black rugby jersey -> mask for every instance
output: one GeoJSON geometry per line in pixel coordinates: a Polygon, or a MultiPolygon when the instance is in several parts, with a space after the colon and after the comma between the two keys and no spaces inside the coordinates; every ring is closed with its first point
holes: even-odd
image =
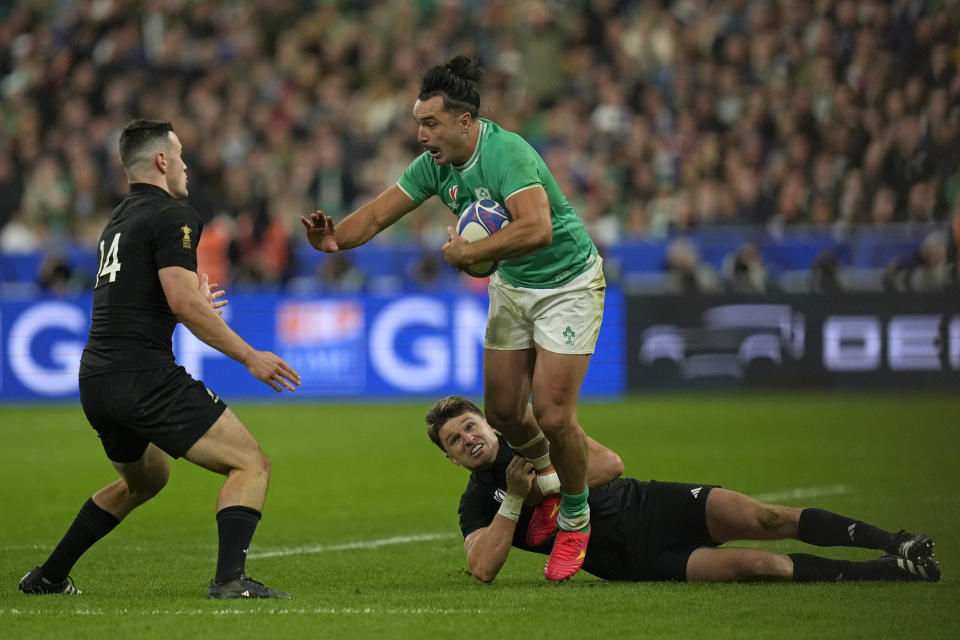
{"type": "Polygon", "coordinates": [[[113,212],[100,238],[98,251],[99,265],[94,295],[90,333],[81,359],[80,378],[108,372],[145,370],[175,365],[172,348],[172,334],[177,323],[165,297],[158,274],[159,268],[179,266],[195,272],[197,267],[196,251],[202,229],[199,216],[193,208],[153,184],[136,183],[131,185],[130,192],[113,212]]]}
{"type": "MultiPolygon", "coordinates": [[[[610,580],[632,580],[635,575],[634,567],[645,544],[648,532],[641,516],[648,483],[629,478],[618,478],[606,485],[591,488],[588,501],[591,509],[591,534],[583,569],[598,577],[610,580]]],[[[502,436],[498,436],[500,446],[496,461],[490,469],[472,473],[459,505],[459,517],[461,530],[464,537],[476,530],[490,525],[499,508],[506,491],[506,469],[515,454],[502,436]]],[[[531,506],[523,505],[511,546],[525,550],[549,555],[553,542],[552,537],[540,547],[529,547],[525,541],[526,532],[533,510],[531,506]]]]}

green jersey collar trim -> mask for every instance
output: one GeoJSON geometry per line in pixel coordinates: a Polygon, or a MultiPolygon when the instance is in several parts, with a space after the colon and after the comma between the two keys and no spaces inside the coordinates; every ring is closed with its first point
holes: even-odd
{"type": "Polygon", "coordinates": [[[488,127],[487,122],[481,120],[477,143],[472,155],[468,161],[462,165],[452,167],[459,172],[464,172],[470,170],[478,162],[483,139],[486,133],[488,127]]]}

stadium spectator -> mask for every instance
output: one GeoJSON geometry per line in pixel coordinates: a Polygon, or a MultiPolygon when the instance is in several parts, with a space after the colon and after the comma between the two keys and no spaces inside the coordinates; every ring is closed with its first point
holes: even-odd
{"type": "MultiPolygon", "coordinates": [[[[765,504],[736,492],[709,485],[619,479],[624,467],[618,455],[589,439],[591,504],[596,513],[584,570],[608,580],[718,582],[769,580],[803,582],[853,580],[896,581],[940,581],[940,568],[932,557],[933,542],[927,535],[888,531],[842,515],[815,508],[799,509],[765,504]],[[868,561],[837,560],[803,553],[777,554],[761,550],[720,546],[732,540],[778,540],[793,538],[816,546],[841,546],[882,550],[887,555],[868,561]]],[[[532,506],[543,499],[535,486],[533,466],[492,429],[477,406],[462,396],[449,396],[436,402],[426,416],[427,434],[452,463],[471,472],[470,480],[459,502],[459,518],[469,570],[479,581],[492,582],[508,558],[511,547],[547,554],[549,543],[532,544],[528,537],[532,506]]]]}
{"type": "Polygon", "coordinates": [[[0,151],[0,233],[7,224],[15,218],[19,210],[23,191],[22,176],[15,168],[10,154],[5,151],[0,151]]]}
{"type": "Polygon", "coordinates": [[[337,293],[359,292],[365,290],[367,283],[366,276],[354,263],[348,254],[338,252],[325,257],[319,264],[316,276],[322,291],[337,293]]]}
{"type": "Polygon", "coordinates": [[[920,247],[918,264],[910,270],[906,280],[907,289],[914,292],[939,292],[955,284],[956,267],[948,261],[948,242],[947,237],[942,231],[932,231],[925,237],[920,247]]]}
{"type": "Polygon", "coordinates": [[[893,189],[887,188],[882,188],[874,193],[869,213],[869,220],[875,228],[884,228],[893,220],[896,210],[896,194],[893,189]]]}
{"type": "Polygon", "coordinates": [[[666,265],[667,290],[672,293],[682,294],[689,293],[719,293],[722,289],[720,280],[714,269],[701,261],[699,253],[693,243],[687,237],[672,239],[667,249],[665,261],[666,265]]]}
{"type": "MultiPolygon", "coordinates": [[[[848,176],[859,171],[863,182],[859,203],[871,203],[880,191],[892,189],[894,214],[881,224],[905,221],[909,191],[919,180],[930,185],[937,202],[933,223],[942,224],[960,160],[960,13],[954,0],[936,3],[837,0],[809,4],[797,0],[642,3],[637,1],[583,3],[576,11],[552,12],[546,3],[479,0],[454,7],[448,3],[348,3],[305,10],[296,3],[239,6],[225,0],[143,7],[120,2],[5,3],[0,7],[0,235],[60,253],[72,241],[92,248],[97,229],[127,189],[113,155],[116,137],[133,112],[179,121],[198,185],[191,200],[208,216],[261,213],[273,188],[338,216],[381,192],[416,153],[416,142],[396,125],[408,117],[405,104],[418,70],[434,62],[443,47],[480,58],[504,99],[491,99],[487,114],[524,135],[554,167],[558,182],[573,203],[589,202],[597,190],[596,167],[601,167],[615,206],[584,209],[619,219],[619,227],[632,233],[668,233],[671,227],[630,221],[636,200],[646,207],[649,222],[662,211],[649,200],[697,192],[702,181],[715,181],[720,206],[708,214],[696,207],[689,226],[777,222],[786,232],[810,222],[816,195],[834,203],[836,219],[862,223],[843,202],[848,176]]],[[[442,230],[448,224],[437,215],[431,224],[442,230]]],[[[613,218],[602,229],[616,229],[613,218]]]]}
{"type": "Polygon", "coordinates": [[[823,250],[817,254],[812,264],[809,276],[809,291],[816,293],[828,294],[841,292],[845,289],[841,277],[842,269],[841,261],[832,250],[823,250]]]}
{"type": "Polygon", "coordinates": [[[940,217],[937,212],[938,205],[935,193],[930,182],[921,181],[911,185],[908,191],[907,205],[905,211],[908,228],[923,231],[929,230],[936,225],[936,219],[940,217]]]}
{"type": "Polygon", "coordinates": [[[415,288],[419,290],[426,291],[438,289],[441,283],[443,273],[445,269],[445,264],[440,256],[434,251],[424,250],[417,257],[409,267],[410,272],[409,274],[410,280],[415,288]]]}
{"type": "Polygon", "coordinates": [[[771,292],[774,287],[774,283],[763,263],[762,255],[756,244],[749,242],[743,244],[732,254],[725,257],[721,270],[726,291],[732,294],[761,294],[771,292]]]}
{"type": "Polygon", "coordinates": [[[54,295],[78,294],[89,290],[92,284],[86,273],[71,266],[67,260],[62,256],[54,254],[47,254],[40,266],[38,276],[38,284],[43,291],[54,295]]]}

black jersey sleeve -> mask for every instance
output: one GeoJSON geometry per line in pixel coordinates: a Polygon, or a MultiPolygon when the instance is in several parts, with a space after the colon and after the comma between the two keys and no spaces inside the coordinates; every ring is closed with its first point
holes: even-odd
{"type": "Polygon", "coordinates": [[[495,487],[484,487],[472,477],[465,491],[461,498],[459,508],[459,522],[464,539],[475,530],[489,526],[499,509],[499,504],[494,497],[495,487]]]}
{"type": "Polygon", "coordinates": [[[155,263],[158,270],[170,266],[179,266],[194,272],[197,270],[197,246],[200,240],[202,228],[199,216],[194,209],[184,204],[162,210],[154,218],[154,236],[155,241],[154,254],[155,263]]]}

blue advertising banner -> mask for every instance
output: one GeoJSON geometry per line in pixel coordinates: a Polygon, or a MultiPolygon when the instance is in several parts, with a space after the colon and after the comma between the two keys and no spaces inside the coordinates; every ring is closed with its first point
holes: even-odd
{"type": "MultiPolygon", "coordinates": [[[[231,294],[223,317],[253,347],[276,352],[301,374],[303,383],[295,396],[322,399],[393,398],[407,396],[439,396],[455,393],[478,397],[482,394],[482,349],[488,303],[485,293],[444,292],[391,296],[294,297],[275,294],[231,294]]],[[[77,399],[77,372],[90,321],[91,296],[72,298],[46,298],[0,302],[0,401],[77,399]]],[[[201,342],[181,325],[174,334],[174,349],[178,362],[215,392],[228,399],[278,397],[272,389],[251,377],[243,367],[201,342]]],[[[625,389],[623,298],[618,290],[608,290],[604,322],[582,393],[587,396],[618,396],[625,389]]]]}

